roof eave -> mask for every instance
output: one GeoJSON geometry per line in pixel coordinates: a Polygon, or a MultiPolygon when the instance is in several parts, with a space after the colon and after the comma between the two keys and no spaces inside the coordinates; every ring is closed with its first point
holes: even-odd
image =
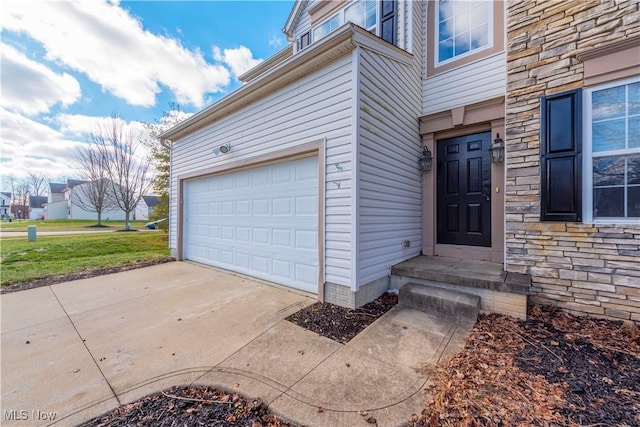
{"type": "Polygon", "coordinates": [[[228,115],[303,76],[334,60],[347,54],[358,46],[374,51],[390,59],[410,65],[413,57],[411,54],[387,42],[354,24],[349,23],[342,26],[327,36],[323,40],[313,44],[264,72],[243,86],[158,136],[162,140],[177,140],[189,133],[206,126],[224,116],[228,115]]]}
{"type": "Polygon", "coordinates": [[[172,141],[178,139],[185,134],[196,130],[209,124],[217,119],[222,115],[226,115],[264,96],[264,92],[272,92],[307,73],[309,68],[314,68],[345,54],[345,47],[350,51],[355,47],[353,40],[354,29],[352,25],[347,25],[328,36],[323,41],[309,47],[297,54],[290,57],[278,65],[260,75],[253,80],[175,126],[159,135],[159,139],[172,141]]]}
{"type": "Polygon", "coordinates": [[[285,48],[263,61],[259,64],[249,70],[238,77],[238,81],[239,80],[246,83],[254,79],[258,76],[264,73],[278,64],[282,62],[293,55],[293,45],[289,43],[285,48]]]}

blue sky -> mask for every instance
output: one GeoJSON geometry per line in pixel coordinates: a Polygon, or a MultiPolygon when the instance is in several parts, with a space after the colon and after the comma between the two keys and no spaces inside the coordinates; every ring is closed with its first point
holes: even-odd
{"type": "Polygon", "coordinates": [[[159,119],[171,102],[177,102],[185,113],[193,113],[221,98],[239,86],[238,75],[285,47],[287,43],[282,31],[294,1],[102,1],[94,0],[62,1],[4,0],[0,9],[1,95],[0,100],[0,190],[10,190],[7,178],[10,174],[19,180],[31,173],[46,174],[53,182],[77,176],[72,160],[74,149],[87,141],[88,135],[96,130],[99,121],[117,112],[134,129],[141,129],[139,122],[159,119]]]}

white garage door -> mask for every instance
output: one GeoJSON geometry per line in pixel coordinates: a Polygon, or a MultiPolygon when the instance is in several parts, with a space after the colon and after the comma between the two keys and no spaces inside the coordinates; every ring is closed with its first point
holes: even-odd
{"type": "Polygon", "coordinates": [[[318,161],[316,156],[247,170],[193,180],[185,183],[184,192],[184,258],[190,260],[238,272],[310,292],[317,293],[318,267],[318,161]]]}

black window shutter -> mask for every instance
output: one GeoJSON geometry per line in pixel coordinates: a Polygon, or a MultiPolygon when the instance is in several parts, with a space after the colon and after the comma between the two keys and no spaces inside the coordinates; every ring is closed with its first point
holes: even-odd
{"type": "Polygon", "coordinates": [[[396,23],[397,5],[395,0],[383,0],[381,5],[380,28],[380,37],[386,41],[395,45],[396,43],[396,23]]]}
{"type": "Polygon", "coordinates": [[[543,97],[541,101],[541,130],[540,141],[541,163],[541,221],[549,221],[582,222],[582,155],[581,151],[582,139],[582,91],[579,89],[543,97]]]}

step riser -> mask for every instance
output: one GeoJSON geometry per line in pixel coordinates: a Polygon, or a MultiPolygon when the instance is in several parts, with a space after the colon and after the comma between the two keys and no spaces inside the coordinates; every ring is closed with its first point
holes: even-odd
{"type": "Polygon", "coordinates": [[[400,289],[399,300],[399,305],[431,313],[435,313],[449,317],[475,322],[480,308],[480,297],[474,295],[461,292],[448,290],[443,288],[415,283],[407,283],[400,289]]]}

